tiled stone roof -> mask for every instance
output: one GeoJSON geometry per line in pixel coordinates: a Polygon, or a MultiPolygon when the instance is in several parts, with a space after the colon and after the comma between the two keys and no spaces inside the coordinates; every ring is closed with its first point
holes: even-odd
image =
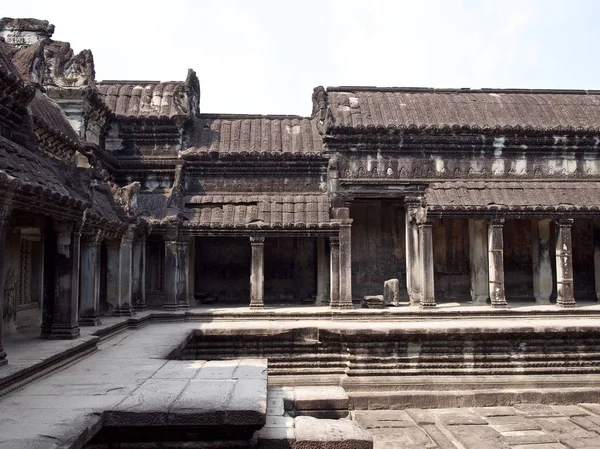
{"type": "Polygon", "coordinates": [[[600,185],[595,182],[553,182],[531,181],[514,182],[498,181],[467,181],[465,182],[444,182],[431,184],[426,190],[425,196],[427,207],[432,210],[483,210],[496,211],[518,210],[563,211],[567,210],[600,211],[600,185]]]}
{"type": "Polygon", "coordinates": [[[327,89],[328,99],[328,132],[337,129],[353,132],[382,129],[445,130],[494,130],[517,129],[555,132],[568,131],[600,131],[600,91],[504,90],[493,90],[394,88],[337,87],[327,89]]]}
{"type": "Polygon", "coordinates": [[[324,194],[302,194],[298,195],[201,195],[188,197],[185,201],[186,206],[191,212],[189,218],[191,223],[197,226],[218,228],[251,227],[299,227],[315,227],[326,225],[330,222],[329,213],[329,197],[324,194]]]}
{"type": "Polygon", "coordinates": [[[120,118],[165,118],[169,119],[181,117],[187,117],[190,113],[188,99],[185,82],[131,81],[104,81],[97,84],[98,89],[108,107],[120,118]]]}
{"type": "Polygon", "coordinates": [[[311,119],[295,116],[229,116],[223,115],[213,116],[203,115],[200,120],[196,123],[194,135],[189,147],[186,151],[185,155],[197,155],[218,154],[219,156],[234,155],[245,153],[252,155],[278,155],[317,156],[321,154],[322,148],[321,140],[314,123],[311,119]]]}
{"type": "Polygon", "coordinates": [[[45,198],[49,201],[58,202],[80,209],[87,205],[87,200],[73,189],[67,187],[67,179],[69,172],[67,163],[51,158],[43,157],[37,153],[24,148],[0,136],[0,178],[4,181],[11,179],[16,179],[18,187],[22,192],[30,192],[37,197],[45,198]]]}
{"type": "Polygon", "coordinates": [[[123,212],[116,204],[112,193],[109,187],[104,183],[100,183],[93,187],[92,198],[92,203],[88,212],[88,218],[96,221],[114,226],[115,225],[125,227],[125,218],[123,212]]]}
{"type": "Polygon", "coordinates": [[[48,129],[61,134],[65,138],[69,139],[74,145],[79,141],[79,137],[69,122],[63,111],[57,104],[44,94],[38,91],[31,102],[30,105],[32,115],[36,124],[44,126],[48,129]]]}

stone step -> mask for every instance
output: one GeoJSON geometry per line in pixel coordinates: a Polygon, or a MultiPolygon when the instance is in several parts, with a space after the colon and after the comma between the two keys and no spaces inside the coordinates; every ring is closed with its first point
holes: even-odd
{"type": "Polygon", "coordinates": [[[373,439],[370,433],[364,430],[353,421],[348,419],[333,420],[329,419],[318,419],[306,416],[299,416],[293,420],[293,424],[286,426],[266,426],[254,434],[252,444],[258,449],[337,449],[341,448],[356,449],[373,449],[373,439]]]}
{"type": "Polygon", "coordinates": [[[383,392],[367,391],[348,392],[351,410],[399,410],[409,408],[439,408],[484,407],[509,406],[526,403],[539,404],[573,404],[583,402],[600,402],[600,388],[508,388],[506,389],[453,390],[446,391],[440,390],[385,391],[383,392]]]}

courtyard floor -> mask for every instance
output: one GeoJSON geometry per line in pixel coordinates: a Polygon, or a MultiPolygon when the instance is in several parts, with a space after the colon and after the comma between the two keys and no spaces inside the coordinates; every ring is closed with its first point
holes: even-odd
{"type": "MultiPolygon", "coordinates": [[[[418,308],[386,309],[383,313],[371,310],[357,309],[334,314],[327,307],[267,308],[263,311],[251,311],[247,308],[194,308],[189,311],[172,313],[149,311],[137,314],[135,318],[104,318],[102,327],[82,328],[82,338],[70,341],[37,340],[35,332],[8,336],[4,342],[10,364],[0,368],[0,381],[38,364],[51,361],[67,351],[86,345],[90,350],[82,358],[68,362],[58,370],[40,374],[40,378],[23,386],[17,383],[0,398],[0,449],[77,447],[82,438],[96,432],[101,424],[102,411],[122,401],[167,364],[166,356],[195,329],[230,329],[243,327],[260,328],[283,328],[299,325],[359,329],[367,324],[370,328],[413,327],[443,328],[449,331],[469,328],[502,330],[523,326],[549,330],[558,325],[597,328],[600,305],[588,305],[554,314],[555,306],[542,307],[552,315],[534,315],[530,310],[540,311],[540,306],[516,307],[508,311],[509,319],[504,315],[483,317],[476,315],[467,320],[446,320],[445,313],[454,313],[442,307],[426,320],[414,320],[411,314],[418,313],[418,308]],[[111,335],[109,331],[137,321],[147,326],[137,329],[128,328],[111,335]],[[152,314],[164,320],[179,316],[175,322],[149,321],[152,314]]],[[[373,435],[376,448],[456,448],[460,449],[511,448],[517,449],[600,448],[600,404],[577,404],[555,405],[518,404],[510,407],[492,407],[353,411],[353,418],[373,435]]],[[[467,307],[478,314],[482,307],[467,307]]]]}

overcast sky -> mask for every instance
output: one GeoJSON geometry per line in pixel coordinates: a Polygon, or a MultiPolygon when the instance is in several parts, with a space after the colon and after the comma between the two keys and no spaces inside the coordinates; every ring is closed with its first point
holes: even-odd
{"type": "Polygon", "coordinates": [[[53,0],[4,1],[0,13],[10,17],[32,17],[48,20],[56,26],[55,40],[69,41],[76,52],[88,48],[94,53],[97,79],[184,80],[189,67],[195,69],[201,82],[201,112],[311,114],[311,90],[316,86],[357,85],[449,87],[510,87],[600,89],[600,27],[598,23],[600,2],[579,0],[400,1],[354,0],[326,1],[240,1],[148,0],[144,1],[104,0],[94,2],[53,0]]]}

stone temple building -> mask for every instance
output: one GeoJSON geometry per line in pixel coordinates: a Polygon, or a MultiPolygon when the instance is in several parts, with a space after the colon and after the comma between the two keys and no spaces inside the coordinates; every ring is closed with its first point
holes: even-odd
{"type": "MultiPolygon", "coordinates": [[[[500,309],[522,301],[570,308],[577,301],[596,301],[600,291],[600,92],[590,91],[344,87],[314,88],[311,116],[211,114],[200,110],[200,82],[192,69],[179,81],[96,81],[91,51],[75,54],[68,43],[52,40],[53,25],[36,19],[1,19],[0,30],[0,335],[38,326],[47,339],[77,338],[80,326],[97,324],[104,315],[130,315],[147,308],[178,310],[201,304],[251,306],[315,304],[343,310],[360,304],[364,296],[381,294],[385,280],[398,279],[399,307],[432,307],[450,300],[500,309]]],[[[7,361],[0,339],[0,364],[7,361]]]]}

